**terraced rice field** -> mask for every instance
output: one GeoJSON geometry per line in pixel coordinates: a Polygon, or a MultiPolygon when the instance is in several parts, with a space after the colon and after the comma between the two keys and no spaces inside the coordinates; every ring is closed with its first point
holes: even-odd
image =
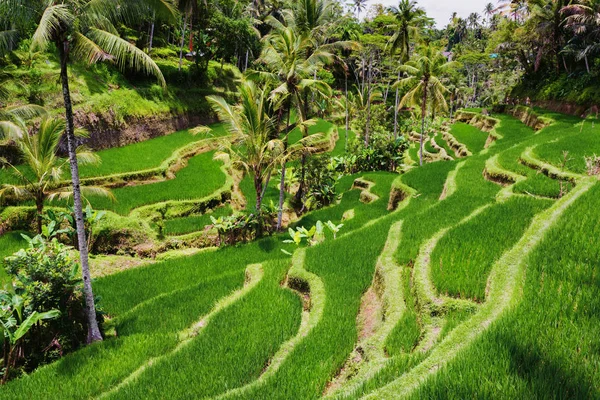
{"type": "MultiPolygon", "coordinates": [[[[429,163],[400,175],[388,173],[364,173],[342,178],[337,184],[343,199],[335,205],[306,215],[295,225],[310,227],[319,220],[345,224],[338,237],[306,249],[283,243],[283,235],[240,246],[211,249],[98,278],[94,286],[118,336],[84,349],[0,388],[0,398],[86,399],[90,398],[253,399],[366,398],[600,398],[600,323],[600,248],[597,243],[600,227],[596,218],[600,203],[599,177],[586,175],[581,162],[591,149],[571,143],[582,137],[595,145],[600,126],[562,115],[548,114],[555,122],[537,133],[513,117],[500,115],[496,132],[503,136],[486,149],[487,134],[465,124],[453,126],[453,136],[473,153],[467,158],[429,163]],[[356,178],[373,183],[369,189],[352,189],[356,178]],[[562,166],[559,157],[566,148],[574,161],[562,166]],[[369,190],[372,203],[361,202],[361,190],[369,190]]],[[[197,156],[171,180],[114,190],[119,203],[95,203],[126,214],[145,204],[204,197],[222,187],[226,174],[209,152],[197,156]]],[[[177,234],[203,229],[207,216],[168,220],[167,231],[177,234]]],[[[15,237],[4,235],[0,243],[13,246],[15,237]]]]}

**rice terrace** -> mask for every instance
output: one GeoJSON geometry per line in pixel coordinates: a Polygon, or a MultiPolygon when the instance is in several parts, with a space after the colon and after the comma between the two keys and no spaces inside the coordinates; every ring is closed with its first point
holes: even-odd
{"type": "Polygon", "coordinates": [[[0,367],[0,399],[600,399],[600,3],[596,0],[463,1],[451,6],[430,0],[0,0],[0,367]]]}

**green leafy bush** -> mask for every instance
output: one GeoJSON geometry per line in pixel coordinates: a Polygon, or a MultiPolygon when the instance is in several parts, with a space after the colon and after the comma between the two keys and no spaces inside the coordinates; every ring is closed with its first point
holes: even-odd
{"type": "MultiPolygon", "coordinates": [[[[34,319],[52,312],[52,319],[44,319],[42,324],[38,319],[35,325],[14,344],[20,347],[12,361],[13,375],[20,371],[28,372],[43,364],[50,362],[69,352],[77,349],[85,342],[87,335],[87,322],[78,264],[71,255],[71,248],[62,244],[55,238],[49,238],[39,235],[33,238],[24,236],[28,243],[28,248],[20,250],[12,256],[5,258],[4,266],[11,282],[0,291],[0,307],[4,312],[2,319],[5,349],[9,348],[11,341],[11,328],[17,321],[13,319],[16,311],[24,325],[29,317],[34,319]]],[[[54,228],[46,227],[45,234],[51,236],[55,233],[54,228]]],[[[99,321],[104,319],[99,315],[99,321]]]]}

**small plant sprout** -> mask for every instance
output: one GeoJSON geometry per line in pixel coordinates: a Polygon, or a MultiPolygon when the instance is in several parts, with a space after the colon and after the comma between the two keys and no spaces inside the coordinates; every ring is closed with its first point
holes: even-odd
{"type": "Polygon", "coordinates": [[[332,221],[327,221],[326,225],[327,227],[332,233],[334,237],[334,239],[336,239],[339,232],[344,225],[344,224],[335,225],[332,221]]]}

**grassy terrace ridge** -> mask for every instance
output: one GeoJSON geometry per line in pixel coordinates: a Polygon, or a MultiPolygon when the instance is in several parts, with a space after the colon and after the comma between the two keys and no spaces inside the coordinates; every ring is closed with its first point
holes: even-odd
{"type": "MultiPolygon", "coordinates": [[[[496,115],[498,138],[493,146],[485,149],[487,134],[463,123],[452,127],[455,138],[473,153],[459,160],[432,162],[403,173],[365,172],[343,177],[337,184],[340,202],[305,215],[294,226],[312,227],[318,220],[345,224],[335,241],[328,232],[325,242],[306,248],[282,243],[284,234],[243,245],[207,250],[191,255],[181,251],[154,263],[97,278],[94,285],[117,336],[74,353],[0,388],[0,398],[134,398],[216,398],[220,399],[357,398],[433,398],[479,394],[489,398],[508,393],[515,397],[534,397],[567,392],[590,398],[599,392],[594,335],[600,333],[592,318],[598,307],[597,252],[592,239],[598,229],[593,216],[600,188],[597,178],[585,176],[581,170],[558,167],[542,155],[547,142],[577,137],[582,127],[578,119],[552,114],[553,123],[537,133],[512,116],[496,115]],[[561,385],[545,381],[544,375],[557,364],[573,375],[557,375],[561,385]],[[509,332],[535,348],[537,359],[509,339],[509,332]],[[561,264],[560,242],[570,242],[566,265],[561,264]],[[569,181],[568,191],[559,198],[560,180],[569,181]],[[548,321],[535,307],[547,308],[552,319],[548,321]],[[554,343],[554,348],[544,347],[544,340],[554,343]],[[560,296],[561,304],[553,303],[552,296],[560,296]],[[295,253],[290,259],[280,249],[295,253]],[[518,374],[510,368],[516,362],[518,374]],[[521,352],[510,356],[515,347],[521,352]]],[[[226,170],[208,151],[193,157],[171,180],[114,189],[118,202],[99,206],[151,221],[163,203],[174,206],[213,197],[232,181],[226,170]]],[[[164,227],[167,234],[180,235],[201,231],[211,216],[226,215],[232,211],[228,204],[207,214],[175,218],[181,210],[172,209],[164,227]]],[[[16,232],[0,236],[0,243],[9,250],[23,245],[16,232]]],[[[343,154],[345,133],[341,129],[332,155],[343,154]]],[[[245,178],[240,185],[252,208],[252,189],[245,178]]],[[[265,198],[277,199],[277,190],[272,184],[265,198]]],[[[595,127],[583,125],[583,133],[593,135],[595,127]]],[[[586,154],[582,149],[573,149],[573,156],[586,154]]]]}
{"type": "Polygon", "coordinates": [[[462,143],[472,154],[478,153],[484,149],[488,138],[488,134],[483,132],[477,128],[464,123],[456,123],[451,126],[450,132],[455,139],[460,143],[462,143]]]}
{"type": "Polygon", "coordinates": [[[543,239],[545,235],[565,212],[574,203],[593,186],[598,183],[596,179],[587,179],[567,196],[559,201],[555,205],[535,218],[530,226],[517,244],[496,263],[491,273],[488,291],[488,302],[477,314],[458,327],[438,345],[425,361],[397,380],[364,398],[377,399],[398,398],[412,394],[422,383],[426,379],[456,356],[460,350],[466,347],[471,343],[506,311],[517,304],[521,296],[525,273],[525,260],[543,239]]]}

